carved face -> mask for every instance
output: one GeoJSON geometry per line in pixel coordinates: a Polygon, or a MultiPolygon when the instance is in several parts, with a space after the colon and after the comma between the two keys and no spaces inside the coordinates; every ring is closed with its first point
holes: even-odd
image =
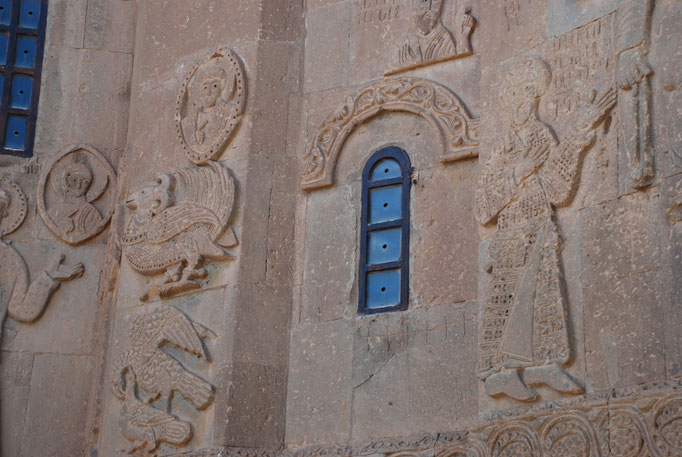
{"type": "Polygon", "coordinates": [[[421,34],[426,35],[432,31],[436,25],[440,17],[442,6],[442,0],[413,0],[414,21],[417,28],[421,34]]]}
{"type": "Polygon", "coordinates": [[[217,77],[211,77],[213,78],[208,78],[203,81],[200,88],[200,94],[202,105],[204,108],[216,106],[215,105],[225,86],[225,80],[217,77]]]}
{"type": "Polygon", "coordinates": [[[507,74],[500,93],[501,100],[506,108],[513,116],[516,122],[527,120],[537,110],[540,98],[545,92],[549,84],[549,72],[544,63],[537,59],[533,58],[525,61],[524,64],[513,68],[507,74]]]}
{"type": "Polygon", "coordinates": [[[126,206],[131,210],[135,212],[139,211],[153,215],[157,214],[173,204],[174,195],[171,190],[175,187],[172,176],[168,175],[162,175],[152,184],[147,185],[131,193],[126,201],[126,206]]]}
{"type": "Polygon", "coordinates": [[[64,183],[64,191],[67,196],[75,198],[79,198],[85,195],[91,185],[93,177],[91,170],[87,166],[80,164],[75,164],[65,170],[63,175],[64,183]]]}

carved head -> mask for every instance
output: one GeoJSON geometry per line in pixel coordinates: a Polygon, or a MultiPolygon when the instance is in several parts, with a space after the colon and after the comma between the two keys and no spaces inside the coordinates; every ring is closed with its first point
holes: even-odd
{"type": "Polygon", "coordinates": [[[126,206],[133,211],[138,211],[153,215],[157,214],[174,204],[174,198],[175,178],[169,174],[160,174],[154,182],[144,186],[138,190],[133,192],[126,201],[126,206]]]}
{"type": "Polygon", "coordinates": [[[536,115],[540,99],[548,89],[551,76],[550,71],[546,64],[538,58],[528,58],[522,65],[514,66],[506,75],[501,88],[500,97],[503,104],[506,108],[513,116],[515,121],[525,121],[532,115],[536,115]]]}
{"type": "Polygon", "coordinates": [[[426,35],[432,31],[440,19],[440,17],[442,10],[442,0],[413,0],[413,5],[414,19],[417,29],[422,35],[426,35]]]}
{"type": "Polygon", "coordinates": [[[63,189],[65,197],[80,198],[86,194],[92,183],[93,179],[93,174],[89,167],[82,163],[74,163],[66,168],[63,173],[63,189]]]}
{"type": "Polygon", "coordinates": [[[10,205],[10,195],[5,190],[1,189],[0,190],[0,222],[2,222],[2,219],[8,215],[8,209],[10,205]]]}
{"type": "MultiPolygon", "coordinates": [[[[196,81],[190,89],[192,98],[199,101],[202,108],[210,108],[216,105],[217,101],[222,96],[228,84],[228,77],[225,69],[217,66],[213,66],[208,68],[196,75],[196,81]]],[[[231,94],[226,94],[227,98],[231,97],[231,94]]]]}

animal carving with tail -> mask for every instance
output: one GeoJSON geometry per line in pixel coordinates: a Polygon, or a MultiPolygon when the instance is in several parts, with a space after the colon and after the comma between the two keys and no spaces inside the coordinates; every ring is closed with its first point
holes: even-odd
{"type": "Polygon", "coordinates": [[[235,197],[235,184],[228,169],[216,162],[210,161],[207,166],[180,170],[173,173],[159,175],[156,180],[131,193],[126,201],[127,206],[134,214],[121,240],[124,252],[132,267],[140,273],[151,275],[164,272],[165,276],[163,283],[151,286],[142,298],[143,302],[155,297],[163,298],[200,287],[195,279],[205,278],[207,271],[202,265],[205,258],[220,260],[229,260],[235,258],[225,249],[238,245],[232,228],[226,228],[233,210],[235,197]]]}

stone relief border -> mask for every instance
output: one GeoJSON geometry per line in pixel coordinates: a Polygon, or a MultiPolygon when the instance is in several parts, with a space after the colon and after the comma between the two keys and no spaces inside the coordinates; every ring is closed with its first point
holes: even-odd
{"type": "Polygon", "coordinates": [[[610,455],[633,457],[670,457],[682,455],[682,443],[679,439],[682,429],[682,377],[632,387],[604,390],[572,400],[546,404],[541,408],[527,406],[493,417],[491,421],[476,426],[469,430],[446,433],[431,433],[401,438],[386,438],[359,445],[324,445],[282,450],[245,448],[219,447],[177,454],[173,457],[342,457],[360,456],[391,457],[542,457],[566,457],[570,456],[591,457],[606,457],[610,455]]]}
{"type": "Polygon", "coordinates": [[[439,83],[419,78],[404,77],[384,80],[364,87],[356,94],[345,99],[342,105],[333,111],[320,126],[304,158],[305,165],[301,188],[308,190],[326,187],[332,185],[335,166],[343,144],[357,126],[385,111],[403,111],[416,114],[427,120],[438,130],[444,148],[441,154],[441,162],[448,162],[477,156],[479,151],[479,119],[473,119],[465,106],[455,93],[439,83]]]}

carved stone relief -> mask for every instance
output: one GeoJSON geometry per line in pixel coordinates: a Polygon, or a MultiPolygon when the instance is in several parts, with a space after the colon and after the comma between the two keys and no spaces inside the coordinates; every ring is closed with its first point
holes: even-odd
{"type": "Polygon", "coordinates": [[[100,233],[109,221],[113,212],[116,186],[116,174],[105,158],[93,148],[84,144],[68,149],[61,153],[49,164],[43,168],[39,183],[37,199],[39,213],[45,224],[57,237],[71,244],[78,244],[100,233]]]}
{"type": "Polygon", "coordinates": [[[350,457],[359,456],[392,457],[600,457],[612,456],[633,457],[670,457],[682,455],[682,443],[679,438],[682,428],[682,396],[679,379],[657,392],[655,385],[646,385],[625,397],[615,391],[603,392],[582,399],[582,405],[553,405],[544,411],[531,408],[523,408],[512,416],[473,426],[470,430],[395,438],[385,438],[372,442],[353,445],[320,445],[291,450],[284,450],[223,447],[182,453],[182,457],[350,457]],[[646,392],[653,388],[654,392],[646,392]]]}
{"type": "Polygon", "coordinates": [[[113,373],[112,386],[115,395],[124,402],[120,414],[119,425],[121,432],[133,445],[127,452],[131,455],[152,455],[161,442],[182,446],[192,439],[192,427],[190,423],[172,415],[172,398],[175,393],[179,393],[200,411],[212,404],[215,389],[211,384],[188,370],[175,358],[162,349],[167,346],[179,349],[206,361],[210,361],[203,339],[215,336],[210,330],[195,322],[175,307],[165,306],[158,310],[140,315],[134,321],[129,332],[130,349],[119,357],[113,373]]]}
{"type": "Polygon", "coordinates": [[[244,110],[246,98],[246,80],[240,59],[231,49],[224,48],[215,52],[191,70],[185,79],[178,99],[175,118],[178,138],[181,142],[188,158],[195,164],[205,164],[209,160],[216,160],[225,149],[239,126],[244,110]]]}
{"type": "Polygon", "coordinates": [[[568,136],[558,139],[552,127],[539,119],[538,106],[551,81],[551,74],[548,66],[539,58],[529,58],[510,69],[503,81],[500,95],[502,104],[510,116],[509,129],[483,166],[476,192],[476,216],[481,224],[496,223],[497,228],[490,245],[490,289],[483,309],[479,348],[478,375],[484,380],[486,392],[492,396],[505,395],[521,401],[534,401],[539,396],[530,386],[544,385],[561,392],[576,394],[584,391],[583,385],[562,369],[572,360],[568,332],[567,312],[560,258],[561,251],[559,229],[556,222],[555,208],[570,203],[579,183],[580,167],[583,155],[594,144],[597,128],[605,121],[616,102],[615,90],[608,90],[593,103],[581,108],[583,117],[568,136]]]}
{"type": "Polygon", "coordinates": [[[470,7],[465,8],[458,12],[455,34],[444,26],[441,19],[444,0],[412,0],[412,10],[413,29],[398,47],[392,68],[384,74],[389,75],[422,66],[466,56],[472,55],[471,37],[476,21],[470,14],[470,7]]]}
{"type": "Polygon", "coordinates": [[[342,105],[333,111],[320,126],[304,158],[305,165],[302,185],[303,189],[314,189],[332,185],[335,166],[340,151],[345,141],[353,130],[360,124],[386,111],[406,111],[422,116],[436,128],[441,138],[443,146],[441,161],[446,162],[477,156],[479,143],[478,134],[479,119],[472,119],[466,107],[454,93],[438,83],[418,78],[405,77],[389,79],[366,86],[356,94],[345,99],[342,105]]]}
{"type": "Polygon", "coordinates": [[[233,229],[227,226],[233,211],[235,196],[235,183],[228,168],[217,162],[208,161],[206,166],[178,170],[174,172],[161,174],[153,181],[132,192],[125,203],[132,213],[132,217],[121,240],[124,252],[133,269],[148,276],[164,273],[164,280],[148,289],[141,299],[166,298],[188,290],[196,289],[201,286],[196,280],[205,277],[207,273],[202,264],[205,259],[230,260],[235,258],[225,249],[238,245],[233,229]]]}
{"type": "Polygon", "coordinates": [[[41,316],[52,295],[62,282],[67,281],[80,277],[83,273],[84,269],[81,262],[71,266],[63,265],[64,256],[60,254],[54,261],[51,268],[40,273],[33,281],[29,281],[29,272],[21,255],[8,243],[4,241],[2,237],[16,230],[24,220],[27,206],[26,199],[20,187],[15,183],[4,178],[0,178],[0,257],[2,261],[0,265],[0,336],[2,332],[2,326],[7,316],[11,317],[20,322],[33,322],[41,316]]]}

